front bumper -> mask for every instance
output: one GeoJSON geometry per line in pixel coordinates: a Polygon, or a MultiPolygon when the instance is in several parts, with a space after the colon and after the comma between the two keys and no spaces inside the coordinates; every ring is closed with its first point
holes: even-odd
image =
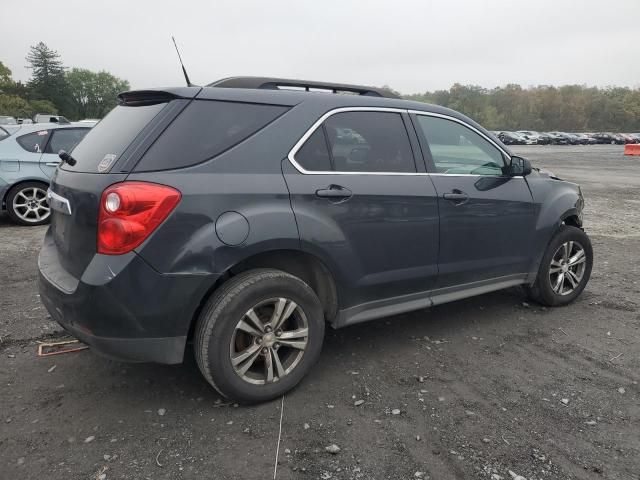
{"type": "Polygon", "coordinates": [[[216,280],[209,275],[165,275],[157,272],[135,253],[118,256],[95,255],[80,279],[75,278],[63,269],[57,258],[57,249],[48,231],[38,260],[40,298],[54,320],[75,337],[87,344],[96,352],[113,359],[135,362],[180,363],[183,358],[185,346],[191,323],[204,296],[216,280]]]}

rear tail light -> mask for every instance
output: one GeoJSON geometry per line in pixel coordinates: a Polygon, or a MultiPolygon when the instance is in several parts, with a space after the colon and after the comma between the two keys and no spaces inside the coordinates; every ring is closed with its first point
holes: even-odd
{"type": "Polygon", "coordinates": [[[177,190],[168,186],[144,182],[129,181],[111,185],[103,192],[100,203],[97,239],[97,252],[102,254],[115,255],[127,253],[138,246],[165,220],[181,199],[181,193],[177,190]]]}

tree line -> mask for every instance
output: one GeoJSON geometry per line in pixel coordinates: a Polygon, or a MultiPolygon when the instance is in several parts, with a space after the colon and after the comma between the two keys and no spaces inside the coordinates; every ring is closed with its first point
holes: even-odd
{"type": "Polygon", "coordinates": [[[615,87],[599,88],[580,85],[522,87],[516,83],[492,89],[483,88],[479,86],[454,84],[450,89],[403,96],[407,99],[436,104],[454,109],[472,118],[489,130],[526,130],[549,131],[586,132],[612,131],[617,132],[640,132],[640,89],[636,88],[615,87]]]}
{"type": "Polygon", "coordinates": [[[59,54],[42,42],[31,47],[26,57],[27,66],[33,74],[26,84],[13,80],[11,70],[0,61],[0,115],[9,115],[18,118],[31,118],[37,113],[60,114],[71,120],[87,118],[101,118],[115,106],[117,101],[116,94],[130,89],[129,82],[121,79],[105,71],[95,72],[86,69],[65,67],[59,54]]]}
{"type": "MultiPolygon", "coordinates": [[[[640,132],[640,88],[612,87],[602,88],[579,85],[522,87],[516,84],[489,89],[473,85],[463,85],[456,83],[450,89],[403,96],[405,98],[445,106],[464,113],[490,130],[522,130],[588,132],[604,131],[627,132],[640,132]]],[[[84,118],[101,118],[115,106],[117,94],[130,88],[129,82],[116,77],[105,71],[95,72],[85,69],[65,67],[59,54],[42,42],[31,47],[26,57],[27,66],[32,72],[32,78],[25,84],[13,81],[11,71],[0,61],[0,115],[28,118],[37,113],[60,114],[72,120],[84,118]]]]}

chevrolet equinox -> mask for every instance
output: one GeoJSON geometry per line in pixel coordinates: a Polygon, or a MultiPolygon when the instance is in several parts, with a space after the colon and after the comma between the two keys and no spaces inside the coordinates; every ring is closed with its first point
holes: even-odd
{"type": "Polygon", "coordinates": [[[326,322],[334,329],[522,284],[531,298],[547,306],[566,305],[583,292],[592,268],[592,246],[582,227],[583,197],[579,186],[532,167],[474,121],[448,108],[403,100],[384,90],[360,86],[237,76],[200,87],[132,91],[119,95],[119,104],[69,153],[61,152],[62,162],[55,172],[46,196],[53,215],[38,259],[41,298],[54,320],[98,353],[120,360],[179,364],[190,341],[201,373],[222,395],[245,402],[260,402],[280,396],[298,383],[320,356],[326,322]]]}

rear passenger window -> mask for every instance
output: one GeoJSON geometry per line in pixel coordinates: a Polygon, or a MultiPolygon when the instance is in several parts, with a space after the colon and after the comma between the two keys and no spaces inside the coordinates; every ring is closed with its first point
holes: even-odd
{"type": "Polygon", "coordinates": [[[335,171],[347,172],[416,172],[415,164],[408,135],[401,115],[396,113],[369,111],[341,112],[328,118],[324,123],[335,171]]]}
{"type": "Polygon", "coordinates": [[[328,171],[332,170],[329,153],[324,134],[323,127],[319,127],[315,131],[298,151],[295,156],[295,160],[306,170],[311,171],[328,171]]]}
{"type": "Polygon", "coordinates": [[[200,100],[196,100],[190,104],[155,142],[136,167],[135,171],[148,171],[181,168],[194,165],[214,157],[243,141],[287,111],[289,107],[261,104],[200,100]]]}
{"type": "Polygon", "coordinates": [[[33,153],[42,153],[45,146],[50,133],[48,130],[40,130],[42,131],[35,132],[18,137],[16,140],[21,147],[26,150],[33,153]]]}

